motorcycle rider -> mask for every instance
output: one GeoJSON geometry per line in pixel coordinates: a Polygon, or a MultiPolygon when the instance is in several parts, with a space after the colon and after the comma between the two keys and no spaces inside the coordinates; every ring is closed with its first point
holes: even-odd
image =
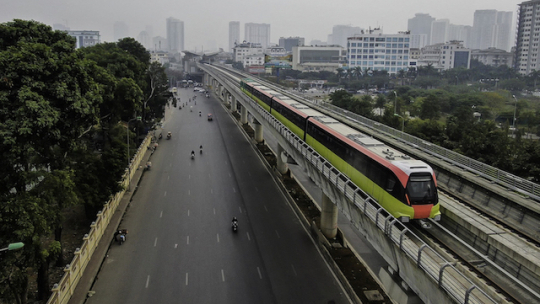
{"type": "Polygon", "coordinates": [[[200,145],[200,153],[202,154],[203,147],[204,146],[200,145]]]}
{"type": "Polygon", "coordinates": [[[193,150],[192,150],[191,154],[191,158],[194,158],[195,154],[193,150]]]}

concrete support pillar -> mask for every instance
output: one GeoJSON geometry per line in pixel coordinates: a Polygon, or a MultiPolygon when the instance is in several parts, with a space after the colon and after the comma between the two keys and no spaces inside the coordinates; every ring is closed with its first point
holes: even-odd
{"type": "Polygon", "coordinates": [[[241,106],[241,115],[240,120],[241,124],[247,124],[248,122],[248,112],[246,108],[247,107],[241,106]]]}
{"type": "Polygon", "coordinates": [[[263,126],[255,119],[253,120],[255,135],[254,133],[254,138],[257,143],[261,143],[264,141],[263,134],[263,126]]]}
{"type": "Polygon", "coordinates": [[[278,144],[277,155],[277,170],[282,174],[286,174],[288,171],[289,170],[286,162],[287,158],[284,153],[285,152],[281,145],[278,144]]]}
{"type": "Polygon", "coordinates": [[[227,94],[225,93],[224,92],[224,88],[221,84],[219,87],[218,95],[221,101],[222,100],[223,102],[223,98],[224,94],[227,94]]]}
{"type": "Polygon", "coordinates": [[[234,113],[237,111],[237,102],[235,97],[233,96],[231,96],[231,112],[234,113]]]}
{"type": "Polygon", "coordinates": [[[337,230],[338,212],[337,206],[322,192],[322,199],[321,222],[321,231],[326,238],[329,239],[335,238],[337,234],[337,230]]]}

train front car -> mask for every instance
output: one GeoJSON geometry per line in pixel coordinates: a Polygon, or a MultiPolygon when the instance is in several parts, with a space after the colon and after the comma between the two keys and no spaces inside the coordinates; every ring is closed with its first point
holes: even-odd
{"type": "Polygon", "coordinates": [[[435,177],[432,170],[426,163],[414,159],[393,149],[377,140],[329,117],[312,117],[309,121],[307,132],[307,143],[311,146],[341,172],[347,175],[354,183],[378,202],[386,210],[396,218],[403,222],[407,222],[413,219],[433,218],[438,221],[440,215],[435,177]]]}
{"type": "Polygon", "coordinates": [[[404,172],[405,172],[408,178],[405,188],[405,203],[414,210],[412,219],[417,219],[432,218],[438,221],[441,217],[439,205],[436,179],[432,168],[424,162],[418,160],[408,159],[409,160],[395,161],[392,163],[404,172]]]}

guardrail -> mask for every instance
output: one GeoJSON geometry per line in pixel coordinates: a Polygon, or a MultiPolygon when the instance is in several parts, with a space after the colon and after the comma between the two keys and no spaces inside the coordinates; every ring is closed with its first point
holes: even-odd
{"type": "Polygon", "coordinates": [[[98,212],[96,220],[91,224],[89,233],[83,237],[83,245],[75,250],[73,259],[64,269],[64,274],[59,282],[53,286],[51,295],[46,304],[63,304],[68,303],[92,256],[95,250],[102,238],[103,234],[125,193],[128,185],[135,172],[151,141],[152,136],[148,135],[139,147],[137,152],[131,160],[129,171],[127,168],[122,180],[123,190],[119,192],[105,204],[102,210],[98,212]],[[128,176],[130,171],[132,176],[128,176]]]}
{"type": "MultiPolygon", "coordinates": [[[[344,196],[351,202],[346,205],[337,204],[341,211],[348,217],[359,231],[361,221],[369,220],[393,242],[398,249],[402,252],[415,264],[426,273],[428,277],[449,295],[455,302],[464,304],[473,303],[498,303],[463,274],[409,230],[400,222],[388,213],[374,200],[334,167],[320,155],[293,133],[273,116],[251,99],[244,98],[244,102],[250,103],[250,108],[254,109],[271,126],[316,170],[344,196]]],[[[240,95],[244,95],[236,84],[222,77],[212,74],[213,77],[230,86],[227,90],[233,90],[240,95]]]]}

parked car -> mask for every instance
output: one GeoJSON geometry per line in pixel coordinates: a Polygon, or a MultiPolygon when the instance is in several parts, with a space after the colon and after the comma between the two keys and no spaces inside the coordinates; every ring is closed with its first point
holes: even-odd
{"type": "Polygon", "coordinates": [[[213,117],[211,113],[208,113],[207,118],[208,121],[212,121],[213,119],[213,117]]]}

